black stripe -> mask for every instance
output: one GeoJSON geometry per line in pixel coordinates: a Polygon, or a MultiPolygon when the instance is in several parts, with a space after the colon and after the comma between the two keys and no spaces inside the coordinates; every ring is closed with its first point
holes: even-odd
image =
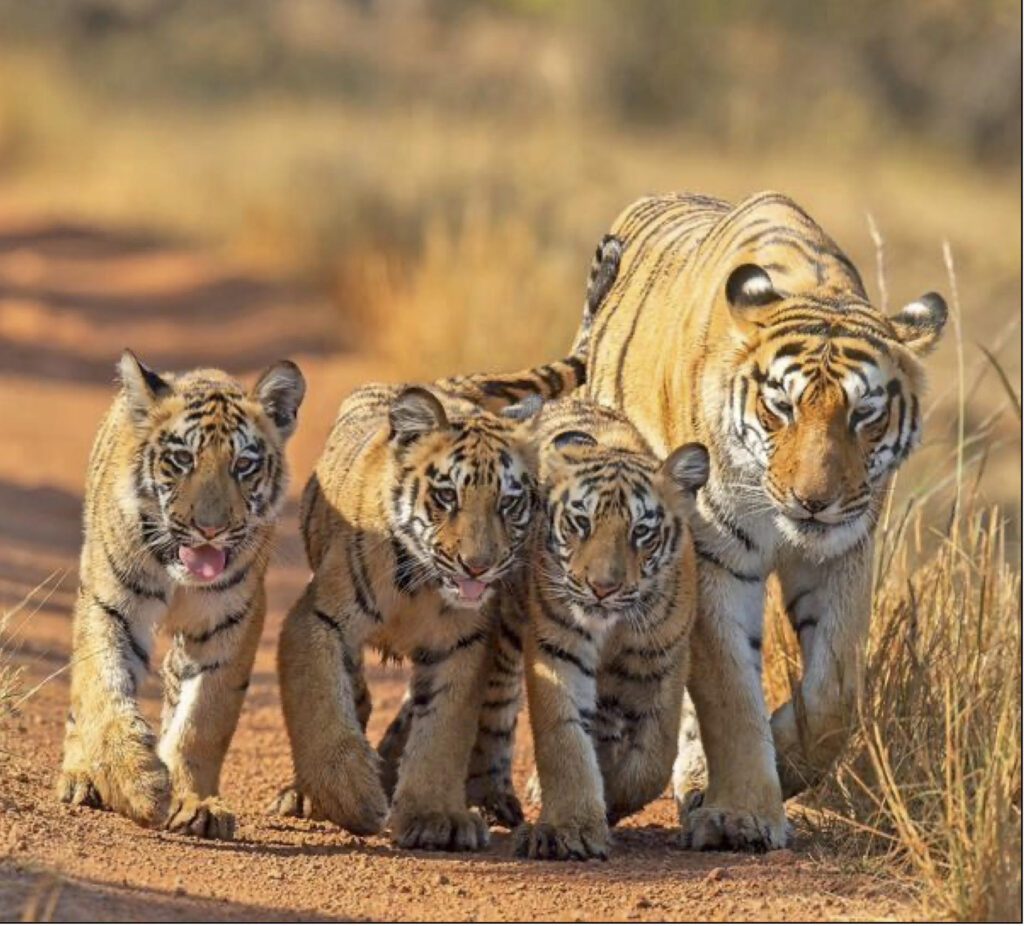
{"type": "Polygon", "coordinates": [[[522,652],[522,641],[520,637],[507,623],[502,617],[499,621],[499,631],[502,637],[506,639],[509,644],[518,652],[522,652]]]}
{"type": "Polygon", "coordinates": [[[238,611],[227,615],[224,619],[210,629],[197,634],[184,633],[186,639],[193,643],[204,644],[217,635],[241,623],[248,614],[255,599],[251,599],[238,611]]]}
{"type": "Polygon", "coordinates": [[[635,673],[617,664],[612,664],[601,670],[619,679],[625,681],[644,684],[661,681],[674,669],[675,663],[673,662],[658,670],[652,670],[646,673],[635,673]]]}
{"type": "Polygon", "coordinates": [[[711,492],[704,492],[704,499],[717,524],[727,530],[733,537],[741,542],[748,551],[756,550],[756,546],[753,540],[733,519],[728,512],[724,511],[715,497],[711,492]]]}
{"type": "Polygon", "coordinates": [[[247,577],[251,562],[232,577],[210,585],[199,588],[203,591],[223,591],[233,587],[241,583],[247,577]]]}
{"type": "Polygon", "coordinates": [[[572,664],[584,675],[591,678],[595,678],[595,670],[591,667],[584,663],[582,659],[576,655],[562,648],[541,639],[538,644],[540,649],[545,653],[551,657],[572,664]]]}
{"type": "Polygon", "coordinates": [[[182,669],[178,676],[182,680],[190,680],[204,673],[217,670],[229,664],[228,661],[217,661],[207,664],[189,662],[182,669]]]}
{"type": "Polygon", "coordinates": [[[93,594],[94,601],[104,612],[116,622],[126,642],[136,657],[148,671],[149,667],[149,655],[133,636],[129,622],[125,615],[113,606],[102,600],[97,595],[93,594]]]}
{"type": "Polygon", "coordinates": [[[511,740],[515,730],[515,726],[507,729],[497,728],[492,728],[481,723],[478,728],[478,734],[493,738],[507,740],[511,740]]]}
{"type": "Polygon", "coordinates": [[[818,618],[814,616],[808,616],[794,623],[794,630],[798,637],[806,629],[817,626],[818,622],[818,618]]]}
{"type": "Polygon", "coordinates": [[[446,660],[459,650],[467,648],[485,640],[488,636],[486,629],[480,629],[468,635],[457,640],[455,644],[446,650],[431,650],[423,648],[417,648],[412,651],[410,658],[415,665],[422,666],[429,666],[436,665],[446,660]]]}
{"type": "Polygon", "coordinates": [[[571,617],[566,617],[555,608],[543,592],[538,592],[537,599],[544,617],[556,625],[576,634],[591,644],[594,637],[571,617]]]}
{"type": "Polygon", "coordinates": [[[115,562],[101,533],[101,543],[109,569],[118,583],[138,597],[158,600],[162,602],[166,601],[165,593],[160,590],[151,590],[137,583],[128,572],[124,570],[115,562]]]}
{"type": "Polygon", "coordinates": [[[719,557],[700,544],[695,537],[694,542],[695,551],[699,557],[723,570],[727,572],[739,581],[753,583],[762,581],[761,576],[737,572],[724,563],[719,557]]]}
{"type": "Polygon", "coordinates": [[[580,359],[575,356],[569,356],[565,361],[567,365],[571,367],[575,375],[577,381],[577,385],[584,385],[587,380],[587,370],[585,365],[580,359]]]}

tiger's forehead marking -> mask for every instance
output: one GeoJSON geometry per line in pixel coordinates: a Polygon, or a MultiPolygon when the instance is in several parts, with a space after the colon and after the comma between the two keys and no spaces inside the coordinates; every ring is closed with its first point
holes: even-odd
{"type": "Polygon", "coordinates": [[[563,484],[560,501],[579,510],[587,507],[594,516],[629,514],[637,518],[651,515],[654,505],[651,499],[653,492],[652,476],[655,469],[653,462],[632,453],[604,451],[600,457],[582,460],[570,469],[570,474],[563,484]]]}
{"type": "Polygon", "coordinates": [[[440,460],[431,460],[425,468],[426,477],[438,483],[449,484],[461,487],[497,485],[520,484],[526,468],[524,463],[513,450],[508,431],[497,423],[476,419],[454,425],[456,435],[452,445],[440,460]]]}
{"type": "Polygon", "coordinates": [[[164,444],[185,444],[198,453],[212,447],[236,451],[246,447],[261,449],[266,445],[245,405],[246,395],[239,388],[228,383],[204,379],[197,379],[189,382],[181,391],[182,409],[161,435],[160,442],[164,444]]]}
{"type": "Polygon", "coordinates": [[[764,370],[755,359],[752,371],[752,378],[767,388],[785,391],[796,400],[812,399],[837,389],[848,402],[855,402],[862,397],[885,393],[887,378],[888,357],[845,340],[834,340],[824,337],[800,339],[784,342],[774,350],[764,370]]]}

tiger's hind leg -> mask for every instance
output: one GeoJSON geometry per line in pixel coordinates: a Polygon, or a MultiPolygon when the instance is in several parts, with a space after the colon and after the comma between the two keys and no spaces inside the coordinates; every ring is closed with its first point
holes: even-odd
{"type": "Polygon", "coordinates": [[[685,814],[694,802],[702,799],[703,791],[707,784],[707,763],[700,737],[700,732],[694,705],[688,691],[683,695],[681,718],[677,743],[677,753],[672,772],[673,793],[681,812],[685,814]]]}
{"type": "Polygon", "coordinates": [[[223,760],[237,725],[265,616],[265,595],[261,580],[255,587],[250,582],[229,591],[190,590],[176,599],[172,620],[181,626],[204,629],[178,629],[164,662],[165,697],[159,754],[170,771],[173,796],[166,826],[171,831],[208,838],[233,839],[236,816],[219,796],[219,781],[223,760]],[[191,620],[192,612],[203,615],[203,621],[191,620]],[[215,611],[213,619],[202,612],[215,611]]]}
{"type": "Polygon", "coordinates": [[[396,715],[387,728],[377,747],[377,752],[381,759],[381,781],[389,800],[393,795],[398,778],[398,771],[413,720],[413,709],[410,692],[407,691],[396,715]]]}
{"type": "Polygon", "coordinates": [[[522,638],[526,623],[510,596],[504,594],[499,601],[498,613],[491,637],[487,677],[483,693],[476,741],[471,752],[467,782],[467,803],[478,808],[488,823],[500,825],[513,830],[525,820],[522,808],[513,788],[511,776],[515,732],[520,705],[523,673],[522,638]]]}

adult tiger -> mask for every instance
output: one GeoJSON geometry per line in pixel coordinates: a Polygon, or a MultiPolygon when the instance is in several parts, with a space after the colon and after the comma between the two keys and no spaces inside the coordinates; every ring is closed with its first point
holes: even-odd
{"type": "Polygon", "coordinates": [[[889,317],[870,306],[857,269],[815,222],[788,197],[766,191],[736,204],[692,193],[645,198],[626,208],[611,228],[623,247],[619,273],[591,329],[586,393],[595,400],[624,410],[659,455],[688,440],[702,441],[711,451],[711,477],[700,497],[694,531],[700,571],[700,605],[688,688],[699,720],[700,740],[691,710],[683,720],[675,779],[685,843],[697,848],[773,848],[787,840],[783,800],[823,774],[843,742],[870,611],[871,534],[893,472],[920,440],[921,357],[937,342],[948,312],[941,297],[931,292],[889,317]],[[764,582],[772,570],[778,575],[790,620],[800,640],[805,673],[794,699],[767,717],[760,684],[764,582]]]}

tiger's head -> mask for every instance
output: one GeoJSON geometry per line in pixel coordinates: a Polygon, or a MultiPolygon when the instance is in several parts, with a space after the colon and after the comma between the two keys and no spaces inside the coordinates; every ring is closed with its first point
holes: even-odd
{"type": "Polygon", "coordinates": [[[662,464],[652,454],[616,445],[579,429],[558,432],[541,451],[542,494],[547,516],[546,535],[547,562],[541,577],[549,595],[568,604],[578,620],[595,629],[620,616],[640,621],[666,584],[669,564],[678,561],[681,537],[693,508],[695,492],[708,480],[708,452],[702,444],[690,443],[675,449],[662,464]]]}
{"type": "Polygon", "coordinates": [[[243,561],[263,528],[277,517],[285,496],[288,475],[283,446],[296,427],[297,411],[305,392],[304,378],[296,365],[282,360],[264,371],[250,392],[219,370],[197,370],[178,376],[162,376],[144,365],[127,349],[118,364],[126,410],[137,440],[131,481],[125,490],[138,499],[143,539],[148,549],[165,567],[174,580],[185,585],[205,585],[215,581],[236,562],[243,561]]]}
{"type": "Polygon", "coordinates": [[[399,476],[392,492],[392,514],[397,539],[418,564],[411,572],[411,585],[426,579],[437,580],[442,597],[459,608],[479,608],[491,597],[493,586],[516,566],[528,535],[535,506],[533,465],[528,443],[521,435],[523,426],[516,417],[501,417],[476,408],[471,414],[449,416],[439,399],[427,389],[409,386],[394,401],[389,410],[390,440],[399,476]]]}
{"type": "MultiPolygon", "coordinates": [[[[824,558],[838,554],[862,538],[873,525],[888,477],[920,441],[923,371],[920,359],[937,343],[948,313],[943,298],[931,292],[887,317],[858,296],[839,299],[784,294],[776,289],[766,269],[748,263],[735,269],[726,281],[724,296],[744,344],[730,364],[733,374],[723,423],[732,464],[740,469],[759,471],[761,487],[773,505],[777,527],[790,542],[824,558]]],[[[736,492],[750,492],[750,486],[739,485],[736,492]]]]}

